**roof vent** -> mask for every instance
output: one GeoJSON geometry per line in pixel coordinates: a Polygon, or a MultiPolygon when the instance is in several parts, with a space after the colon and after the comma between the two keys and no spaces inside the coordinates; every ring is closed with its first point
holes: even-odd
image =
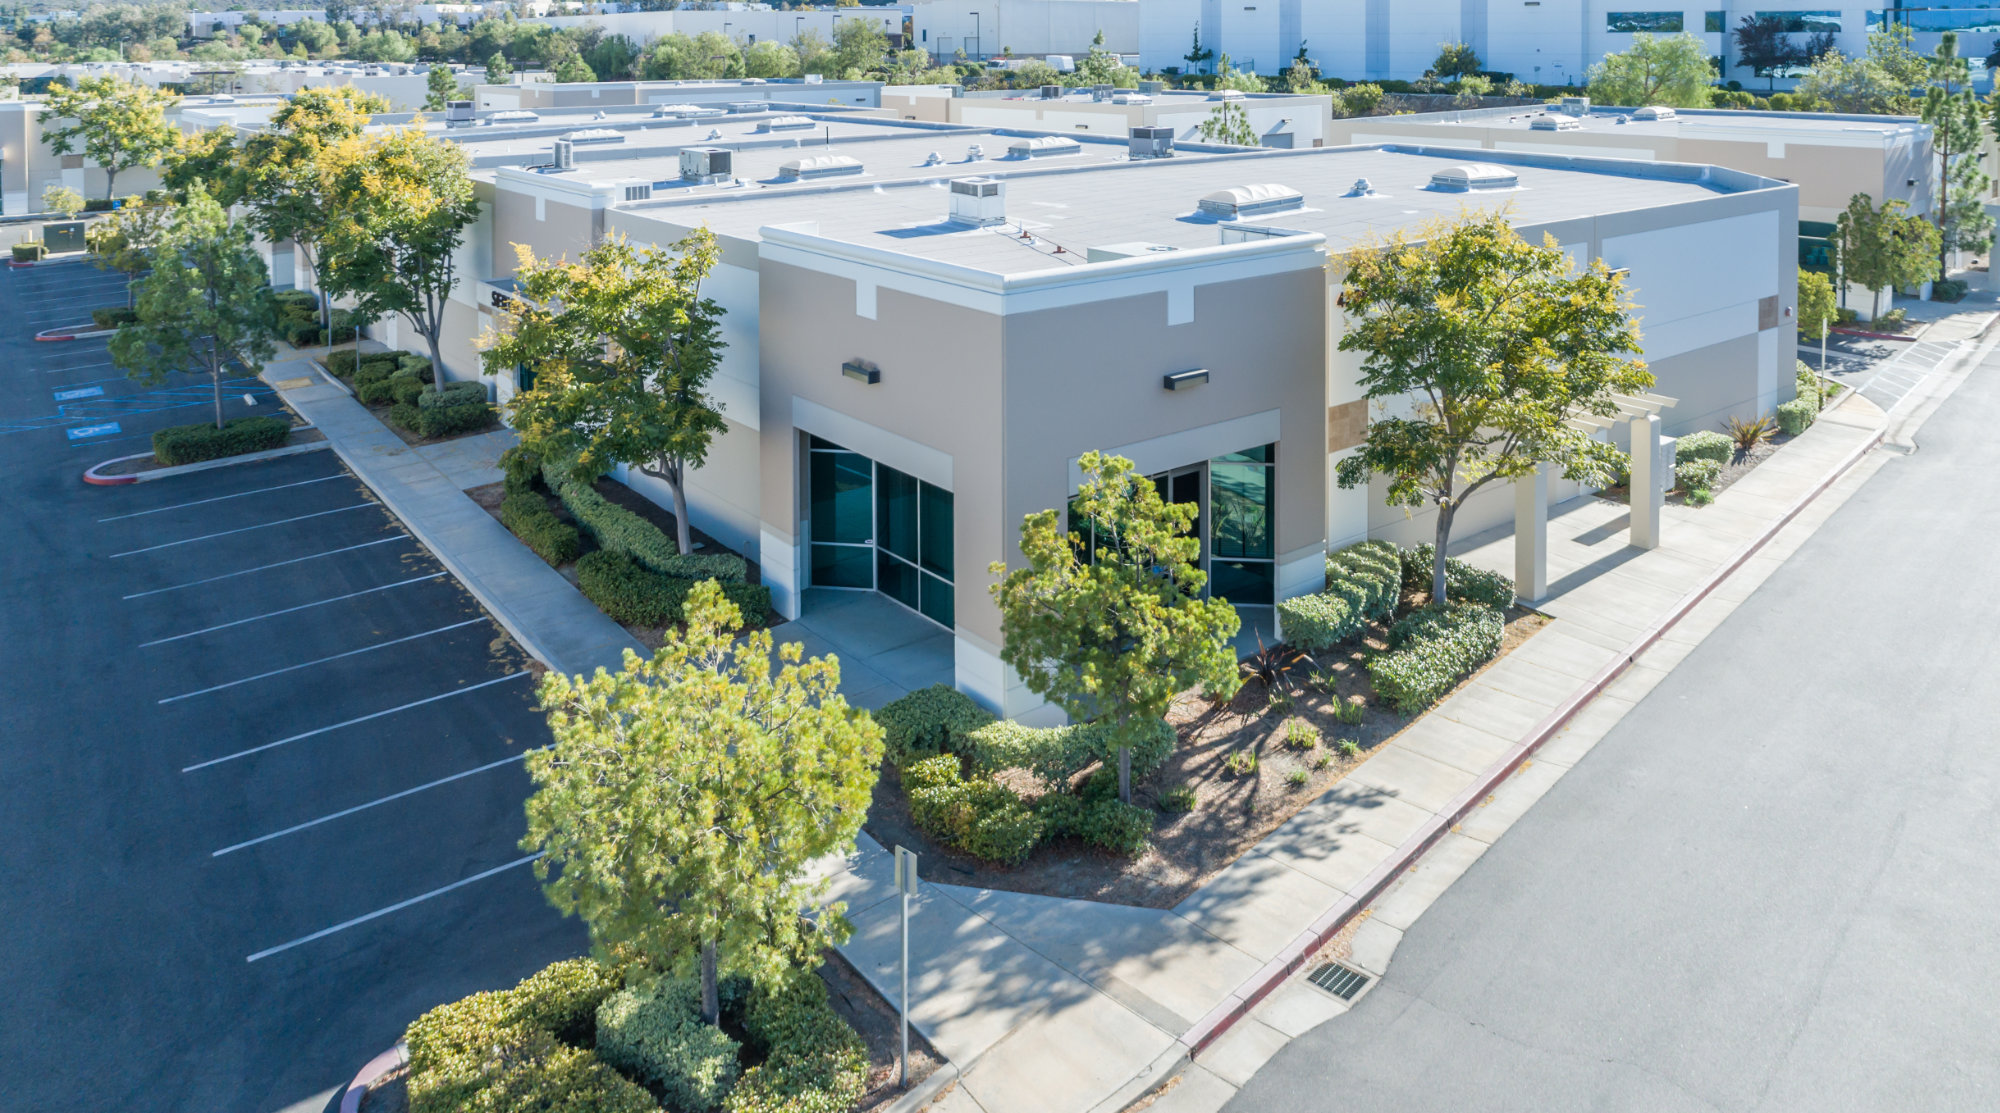
{"type": "Polygon", "coordinates": [[[1371,182],[1365,178],[1359,178],[1345,196],[1354,197],[1373,196],[1375,192],[1371,182]]]}
{"type": "Polygon", "coordinates": [[[1626,125],[1631,121],[1631,117],[1625,114],[1621,114],[1615,118],[1615,125],[1626,125]]]}
{"type": "Polygon", "coordinates": [[[971,162],[981,161],[985,158],[983,147],[979,144],[971,144],[968,149],[966,161],[971,162]]]}
{"type": "Polygon", "coordinates": [[[617,143],[625,143],[626,137],[623,133],[610,129],[583,129],[569,133],[562,137],[570,143],[583,145],[617,143]]]}
{"type": "Polygon", "coordinates": [[[710,147],[686,147],[681,149],[679,157],[682,180],[697,183],[711,183],[732,178],[732,151],[724,148],[710,147]]]}
{"type": "Polygon", "coordinates": [[[722,139],[722,133],[717,129],[712,128],[706,137],[706,141],[716,141],[722,139]]]}
{"type": "Polygon", "coordinates": [[[1034,159],[1072,155],[1081,152],[1081,145],[1076,140],[1060,136],[1043,136],[1032,138],[1018,139],[1009,144],[1009,152],[1012,157],[1022,159],[1034,159]]]}
{"type": "Polygon", "coordinates": [[[1560,114],[1539,116],[1530,120],[1529,127],[1533,130],[1560,131],[1581,130],[1582,122],[1576,118],[1560,114]]]}
{"type": "Polygon", "coordinates": [[[565,138],[558,138],[554,144],[554,166],[558,171],[571,170],[575,166],[573,141],[565,138]]]}
{"type": "Polygon", "coordinates": [[[821,155],[804,157],[787,161],[780,166],[779,175],[782,180],[789,181],[807,180],[840,175],[862,173],[865,166],[857,159],[844,155],[821,155]]]}
{"type": "Polygon", "coordinates": [[[1562,96],[1558,103],[1564,114],[1579,116],[1589,113],[1591,106],[1591,99],[1587,96],[1562,96]]]}
{"type": "Polygon", "coordinates": [[[1211,193],[1201,198],[1198,204],[1199,211],[1212,216],[1231,219],[1263,215],[1269,213],[1303,208],[1303,195],[1288,186],[1276,184],[1258,184],[1228,188],[1211,193]]]}
{"type": "Polygon", "coordinates": [[[614,183],[614,187],[620,189],[622,194],[622,200],[626,202],[633,202],[650,200],[653,192],[653,185],[650,181],[636,180],[624,180],[614,183]]]}
{"type": "Polygon", "coordinates": [[[1206,99],[1212,101],[1238,100],[1243,98],[1245,94],[1239,90],[1229,89],[1220,89],[1209,92],[1206,99]]]}
{"type": "Polygon", "coordinates": [[[1041,99],[1060,99],[1063,94],[1063,86],[1057,84],[1040,86],[1039,93],[1041,99]]]}
{"type": "Polygon", "coordinates": [[[1110,98],[1113,105],[1146,105],[1154,103],[1151,95],[1134,93],[1116,93],[1110,98]]]}
{"type": "Polygon", "coordinates": [[[944,159],[941,153],[933,151],[928,154],[923,163],[924,166],[934,166],[943,164],[944,159]]]}
{"type": "Polygon", "coordinates": [[[761,120],[756,125],[756,131],[761,132],[771,132],[789,130],[810,130],[816,126],[815,121],[808,117],[797,115],[780,115],[761,120]]]}
{"type": "Polygon", "coordinates": [[[1469,163],[1450,166],[1435,172],[1431,177],[1430,188],[1443,191],[1464,192],[1512,189],[1518,186],[1518,176],[1512,171],[1496,165],[1480,163],[1469,163]]]}
{"type": "Polygon", "coordinates": [[[534,112],[525,110],[507,110],[494,113],[488,117],[488,124],[519,123],[534,122],[539,120],[538,114],[534,112]]]}
{"type": "Polygon", "coordinates": [[[1148,159],[1172,157],[1174,150],[1174,127],[1142,125],[1130,127],[1128,137],[1128,152],[1131,159],[1148,159]]]}
{"type": "Polygon", "coordinates": [[[950,207],[948,218],[951,222],[981,227],[1005,223],[1004,183],[990,178],[974,177],[951,180],[948,187],[950,207]]]}
{"type": "Polygon", "coordinates": [[[1634,110],[1631,114],[1632,118],[1639,120],[1671,120],[1676,118],[1677,114],[1674,108],[1665,106],[1645,106],[1634,110]]]}

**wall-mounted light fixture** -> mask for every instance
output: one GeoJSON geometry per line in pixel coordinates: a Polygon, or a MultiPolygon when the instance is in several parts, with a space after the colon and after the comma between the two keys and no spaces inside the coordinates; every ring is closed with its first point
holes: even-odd
{"type": "Polygon", "coordinates": [[[1164,375],[1164,387],[1169,391],[1189,390],[1204,384],[1208,381],[1210,373],[1207,369],[1197,369],[1164,375]]]}
{"type": "Polygon", "coordinates": [[[870,385],[880,383],[880,368],[873,364],[857,360],[844,362],[841,367],[843,375],[858,382],[870,385]]]}

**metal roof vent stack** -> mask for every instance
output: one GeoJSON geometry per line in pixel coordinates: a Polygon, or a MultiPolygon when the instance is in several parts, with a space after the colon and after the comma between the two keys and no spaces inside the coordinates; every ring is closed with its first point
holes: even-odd
{"type": "Polygon", "coordinates": [[[1226,219],[1237,219],[1303,208],[1304,198],[1297,190],[1280,184],[1267,183],[1229,188],[1210,193],[1199,200],[1198,209],[1201,213],[1226,219]]]}
{"type": "Polygon", "coordinates": [[[574,168],[575,163],[573,142],[565,138],[557,138],[554,144],[554,166],[559,171],[566,171],[574,168]]]}
{"type": "Polygon", "coordinates": [[[714,141],[722,139],[722,135],[719,129],[712,128],[706,137],[707,141],[714,141]]]}
{"type": "Polygon", "coordinates": [[[724,148],[710,147],[687,147],[680,150],[679,160],[682,181],[705,184],[732,179],[732,151],[724,148]]]}
{"type": "Polygon", "coordinates": [[[968,149],[966,161],[971,162],[982,161],[985,157],[981,144],[971,144],[968,149]]]}
{"type": "Polygon", "coordinates": [[[1346,196],[1355,197],[1371,196],[1375,193],[1371,182],[1365,178],[1359,178],[1353,185],[1346,196]]]}
{"type": "Polygon", "coordinates": [[[948,187],[949,207],[948,220],[953,223],[983,227],[1006,223],[1004,183],[990,178],[974,177],[951,180],[948,187]]]}
{"type": "Polygon", "coordinates": [[[1140,125],[1130,127],[1128,135],[1128,154],[1131,159],[1151,159],[1172,157],[1174,153],[1174,127],[1161,125],[1140,125]]]}
{"type": "Polygon", "coordinates": [[[1009,146],[1010,156],[1019,159],[1035,159],[1073,155],[1081,152],[1081,144],[1075,140],[1061,136],[1042,136],[1014,140],[1009,146]]]}
{"type": "Polygon", "coordinates": [[[943,164],[944,160],[941,153],[933,151],[928,154],[925,159],[923,165],[926,166],[935,166],[943,164]]]}
{"type": "Polygon", "coordinates": [[[1565,131],[1580,130],[1583,124],[1579,119],[1566,115],[1556,114],[1539,116],[1532,119],[1529,124],[1530,130],[1551,131],[1565,131]]]}
{"type": "Polygon", "coordinates": [[[1516,173],[1501,166],[1481,163],[1468,163],[1451,166],[1437,171],[1431,176],[1430,189],[1453,192],[1467,192],[1511,189],[1518,186],[1518,177],[1516,173]]]}

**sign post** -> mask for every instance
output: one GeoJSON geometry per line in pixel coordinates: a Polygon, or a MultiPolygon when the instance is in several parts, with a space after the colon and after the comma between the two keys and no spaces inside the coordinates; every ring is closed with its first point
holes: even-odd
{"type": "Polygon", "coordinates": [[[909,1024],[910,1001],[909,980],[909,922],[911,897],[916,893],[918,882],[918,854],[898,845],[895,849],[895,884],[900,897],[901,913],[901,959],[900,1064],[899,1087],[908,1090],[909,1024]]]}

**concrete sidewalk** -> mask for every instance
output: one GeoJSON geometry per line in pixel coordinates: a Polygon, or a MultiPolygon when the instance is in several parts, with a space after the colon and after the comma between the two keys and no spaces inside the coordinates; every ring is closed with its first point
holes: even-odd
{"type": "Polygon", "coordinates": [[[627,646],[643,652],[643,647],[464,493],[466,489],[499,481],[498,456],[514,439],[508,429],[419,448],[408,445],[308,359],[294,359],[266,366],[261,377],[279,391],[283,401],[323,433],[344,462],[534,657],[563,672],[588,674],[601,665],[616,669],[627,646]]]}

